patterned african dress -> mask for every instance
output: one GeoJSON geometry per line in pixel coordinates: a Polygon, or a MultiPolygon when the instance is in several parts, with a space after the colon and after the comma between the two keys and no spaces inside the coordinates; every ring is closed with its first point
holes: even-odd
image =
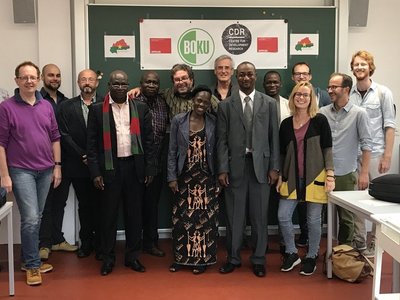
{"type": "Polygon", "coordinates": [[[178,179],[179,192],[176,193],[172,209],[173,211],[172,220],[173,228],[172,232],[173,240],[173,250],[175,262],[179,264],[191,266],[202,266],[216,264],[218,228],[218,202],[215,196],[215,182],[213,176],[210,174],[206,158],[206,141],[205,128],[196,132],[190,131],[189,144],[184,168],[182,173],[178,179]]]}

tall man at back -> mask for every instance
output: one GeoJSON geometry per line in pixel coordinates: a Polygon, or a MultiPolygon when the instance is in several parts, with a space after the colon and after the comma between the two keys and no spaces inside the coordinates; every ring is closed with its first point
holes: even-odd
{"type": "MultiPolygon", "coordinates": [[[[377,83],[370,78],[376,69],[373,55],[365,50],[361,50],[356,52],[353,56],[350,64],[353,74],[356,78],[356,83],[353,87],[350,93],[350,101],[354,104],[365,108],[369,117],[369,123],[372,139],[372,144],[371,161],[369,167],[369,179],[371,180],[388,172],[391,166],[391,160],[394,142],[395,126],[395,112],[392,92],[385,86],[377,83]]],[[[375,250],[375,225],[373,225],[372,232],[372,239],[370,244],[366,250],[367,235],[365,225],[365,220],[362,220],[359,225],[360,231],[356,231],[355,236],[356,241],[355,246],[360,250],[366,249],[365,256],[373,257],[375,250]]]]}
{"type": "Polygon", "coordinates": [[[243,62],[237,66],[236,73],[239,89],[224,101],[219,102],[217,125],[218,143],[217,141],[218,180],[225,189],[225,201],[227,217],[227,262],[219,270],[223,274],[232,272],[236,268],[241,266],[240,250],[242,245],[243,233],[246,217],[246,207],[248,207],[251,224],[254,247],[253,253],[250,259],[253,266],[253,273],[258,277],[265,277],[265,251],[267,243],[268,204],[270,185],[277,181],[279,174],[279,146],[277,113],[275,100],[255,90],[256,74],[255,66],[249,62],[243,62]]]}
{"type": "Polygon", "coordinates": [[[215,59],[214,64],[214,73],[216,77],[217,81],[215,85],[212,89],[213,94],[217,99],[221,101],[229,97],[234,89],[237,89],[237,85],[235,81],[231,80],[234,74],[234,62],[232,58],[228,55],[221,55],[215,59]]]}

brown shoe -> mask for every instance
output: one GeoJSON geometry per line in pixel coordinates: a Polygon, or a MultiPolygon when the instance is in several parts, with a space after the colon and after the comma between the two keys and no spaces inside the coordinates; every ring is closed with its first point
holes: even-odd
{"type": "MultiPolygon", "coordinates": [[[[39,268],[40,273],[45,273],[49,272],[53,270],[53,266],[50,264],[46,263],[42,263],[40,267],[39,268]]],[[[24,266],[22,264],[21,269],[21,271],[26,271],[27,273],[28,269],[24,266]]]]}
{"type": "Polygon", "coordinates": [[[27,284],[31,286],[36,285],[40,285],[42,282],[41,274],[39,268],[30,268],[32,269],[27,269],[26,274],[26,280],[27,284]]]}
{"type": "Polygon", "coordinates": [[[49,248],[45,247],[41,247],[39,251],[39,255],[42,261],[47,261],[49,257],[49,255],[51,252],[51,250],[49,248]]]}
{"type": "Polygon", "coordinates": [[[54,251],[60,251],[73,252],[78,250],[78,247],[74,245],[69,244],[67,241],[63,241],[62,243],[56,244],[52,246],[51,250],[54,251]]]}

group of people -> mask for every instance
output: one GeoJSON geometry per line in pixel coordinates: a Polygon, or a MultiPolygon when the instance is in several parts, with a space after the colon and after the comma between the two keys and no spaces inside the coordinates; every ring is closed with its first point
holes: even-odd
{"type": "MultiPolygon", "coordinates": [[[[40,262],[47,259],[52,250],[78,251],[78,257],[88,257],[94,250],[97,259],[102,261],[100,272],[104,277],[114,269],[118,208],[122,204],[126,239],[124,265],[138,272],[146,272],[138,257],[141,251],[161,257],[166,255],[158,246],[157,221],[158,202],[165,177],[172,194],[172,240],[173,262],[168,270],[175,273],[187,265],[197,276],[216,262],[219,208],[222,203],[225,208],[227,260],[218,271],[223,274],[231,273],[242,265],[241,254],[247,217],[251,224],[252,254],[250,259],[254,276],[265,277],[265,254],[268,242],[268,208],[270,199],[279,203],[278,214],[283,260],[281,271],[288,272],[301,263],[300,275],[310,275],[315,272],[321,235],[321,213],[329,191],[365,189],[370,179],[389,170],[394,138],[395,112],[391,90],[371,80],[375,67],[372,55],[366,51],[359,51],[352,57],[351,68],[357,81],[354,86],[350,76],[340,73],[331,74],[327,90],[312,86],[312,71],[307,63],[299,62],[292,67],[292,78],[295,84],[288,100],[279,95],[282,79],[277,71],[266,72],[263,82],[265,93],[255,90],[257,74],[255,65],[245,60],[237,66],[234,80],[234,62],[230,56],[222,55],[215,60],[214,71],[218,83],[212,88],[202,85],[194,86],[194,72],[186,64],[175,64],[171,70],[172,87],[160,91],[160,78],[154,70],[142,73],[140,87],[129,90],[128,74],[121,70],[113,71],[109,76],[107,96],[101,97],[96,92],[99,82],[96,72],[89,69],[81,71],[77,77],[81,95],[68,100],[58,91],[61,75],[57,65],[45,65],[41,78],[52,77],[41,92],[37,91],[40,75],[39,67],[30,62],[21,63],[15,70],[16,91],[14,96],[0,104],[0,168],[1,186],[8,192],[14,192],[21,215],[22,268],[27,271],[27,284],[34,285],[42,283],[41,274],[51,270],[52,265],[40,262]],[[66,243],[62,233],[63,212],[71,183],[75,190],[79,204],[80,247],[66,243]],[[301,235],[295,240],[292,217],[297,206],[301,235]],[[309,246],[305,258],[300,260],[296,247],[309,246]],[[42,101],[49,97],[54,101],[42,101]]],[[[343,209],[339,209],[339,241],[367,251],[365,221],[343,209]]]]}

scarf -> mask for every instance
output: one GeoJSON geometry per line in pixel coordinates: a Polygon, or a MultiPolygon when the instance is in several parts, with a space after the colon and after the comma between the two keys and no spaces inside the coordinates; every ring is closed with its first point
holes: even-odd
{"type": "MultiPolygon", "coordinates": [[[[105,156],[105,170],[113,170],[113,159],[111,138],[110,125],[110,97],[108,93],[104,100],[102,109],[103,119],[103,141],[105,156]]],[[[131,149],[132,155],[139,154],[143,154],[143,149],[141,141],[140,130],[140,125],[137,108],[133,101],[129,99],[128,101],[129,105],[130,117],[130,125],[131,145],[131,149]]]]}

